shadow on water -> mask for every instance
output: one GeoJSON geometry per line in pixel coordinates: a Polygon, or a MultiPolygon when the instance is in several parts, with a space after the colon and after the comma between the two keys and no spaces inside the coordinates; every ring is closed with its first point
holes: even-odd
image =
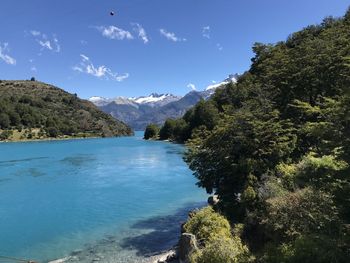
{"type": "Polygon", "coordinates": [[[162,216],[158,216],[143,220],[140,221],[131,226],[131,228],[138,229],[148,229],[152,230],[151,232],[137,236],[129,237],[122,240],[121,245],[122,249],[129,249],[136,250],[138,256],[151,256],[167,250],[177,244],[179,236],[180,236],[181,224],[185,222],[188,216],[189,212],[197,208],[205,206],[205,202],[191,203],[187,204],[182,208],[178,209],[174,214],[162,216]]]}
{"type": "Polygon", "coordinates": [[[45,173],[40,170],[36,168],[27,168],[29,169],[25,169],[17,170],[17,171],[13,173],[13,175],[18,176],[23,176],[40,177],[46,175],[46,173],[45,173]]]}
{"type": "Polygon", "coordinates": [[[79,166],[77,167],[84,165],[84,164],[95,160],[97,159],[89,155],[79,155],[75,156],[67,157],[61,160],[62,163],[74,166],[79,166]]]}
{"type": "Polygon", "coordinates": [[[12,165],[16,163],[24,162],[28,162],[36,160],[48,159],[48,157],[36,157],[34,158],[30,158],[20,159],[8,160],[4,161],[0,161],[0,164],[1,166],[12,165]]]}

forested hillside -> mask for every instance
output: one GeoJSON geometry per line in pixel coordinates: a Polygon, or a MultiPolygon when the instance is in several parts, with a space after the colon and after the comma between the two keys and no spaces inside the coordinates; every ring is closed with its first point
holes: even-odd
{"type": "Polygon", "coordinates": [[[80,99],[75,95],[70,94],[56,87],[43,83],[35,81],[0,81],[0,140],[14,140],[37,139],[63,137],[119,136],[124,135],[129,135],[132,133],[131,129],[121,122],[116,120],[111,116],[104,113],[90,102],[80,99]]]}
{"type": "Polygon", "coordinates": [[[225,219],[212,217],[212,212],[206,210],[193,217],[188,224],[187,230],[201,237],[200,248],[192,257],[192,262],[288,262],[349,262],[350,254],[350,10],[342,19],[327,18],[319,25],[310,26],[289,36],[287,40],[272,44],[256,43],[253,47],[255,55],[250,69],[238,79],[237,84],[231,84],[217,91],[212,100],[200,102],[180,119],[167,121],[160,131],[159,138],[187,142],[189,149],[185,158],[198,180],[198,186],[218,195],[219,201],[213,208],[228,219],[232,229],[227,232],[230,227],[222,223],[225,219]]]}

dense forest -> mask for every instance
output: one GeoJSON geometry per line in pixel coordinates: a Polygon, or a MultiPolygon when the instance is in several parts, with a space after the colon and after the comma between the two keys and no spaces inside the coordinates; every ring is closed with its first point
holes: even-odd
{"type": "Polygon", "coordinates": [[[214,207],[201,210],[191,217],[185,226],[185,230],[196,235],[200,248],[190,256],[193,263],[267,262],[271,263],[286,262],[349,262],[350,254],[350,10],[341,18],[326,17],[321,24],[309,26],[298,32],[291,34],[286,40],[273,44],[253,44],[254,55],[250,69],[239,78],[238,82],[217,90],[216,94],[208,101],[201,101],[180,119],[166,121],[158,134],[156,126],[148,126],[148,136],[184,142],[189,146],[185,158],[197,179],[199,186],[218,196],[218,202],[214,207]]]}
{"type": "Polygon", "coordinates": [[[17,140],[65,137],[117,136],[124,135],[129,135],[133,132],[123,123],[104,113],[90,102],[78,98],[75,93],[74,95],[53,86],[33,80],[31,81],[0,81],[0,140],[17,140]]]}

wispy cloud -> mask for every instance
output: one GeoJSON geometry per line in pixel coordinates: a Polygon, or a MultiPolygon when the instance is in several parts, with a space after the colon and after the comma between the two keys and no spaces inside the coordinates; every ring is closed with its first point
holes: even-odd
{"type": "Polygon", "coordinates": [[[160,29],[160,31],[161,35],[162,35],[169,40],[175,42],[183,42],[188,40],[185,38],[181,38],[176,36],[175,33],[171,32],[168,32],[168,31],[164,29],[160,29]]]}
{"type": "Polygon", "coordinates": [[[202,36],[205,38],[210,39],[210,32],[211,34],[210,26],[206,26],[202,28],[202,36]]]}
{"type": "Polygon", "coordinates": [[[103,26],[96,26],[94,28],[101,32],[104,37],[111,39],[122,40],[126,39],[130,40],[134,38],[132,34],[129,31],[125,30],[122,29],[115,26],[107,26],[109,27],[103,26]]]}
{"type": "Polygon", "coordinates": [[[30,33],[35,39],[36,42],[41,46],[42,50],[45,49],[58,53],[59,53],[61,49],[58,39],[54,33],[52,36],[53,37],[49,37],[45,34],[39,31],[33,30],[31,30],[30,33]]]}
{"type": "Polygon", "coordinates": [[[142,39],[142,40],[146,45],[149,41],[147,34],[145,30],[140,24],[136,23],[131,23],[132,27],[133,25],[133,30],[138,33],[139,38],[142,39]]]}
{"type": "Polygon", "coordinates": [[[196,91],[196,86],[194,84],[190,83],[186,86],[189,88],[194,91],[195,89],[196,91]]]}
{"type": "Polygon", "coordinates": [[[16,59],[15,59],[9,55],[8,54],[9,50],[8,45],[8,43],[3,43],[5,44],[0,43],[0,59],[4,61],[7,64],[11,65],[15,65],[16,63],[16,59]]]}
{"type": "Polygon", "coordinates": [[[83,73],[85,73],[94,76],[98,78],[102,78],[111,79],[120,82],[128,78],[130,74],[126,73],[121,74],[112,72],[113,71],[104,65],[103,65],[96,67],[94,65],[90,59],[90,58],[83,54],[80,55],[81,59],[79,65],[73,67],[73,70],[83,73]]]}
{"type": "Polygon", "coordinates": [[[219,51],[222,51],[223,50],[223,46],[219,43],[216,44],[216,45],[219,51]]]}
{"type": "Polygon", "coordinates": [[[39,36],[42,34],[40,32],[35,30],[31,30],[30,33],[34,36],[39,36]]]}

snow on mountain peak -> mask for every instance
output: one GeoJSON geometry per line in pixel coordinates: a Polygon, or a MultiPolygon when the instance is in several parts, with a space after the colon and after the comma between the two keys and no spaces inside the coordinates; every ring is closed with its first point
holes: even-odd
{"type": "Polygon", "coordinates": [[[94,97],[90,97],[88,100],[97,106],[102,106],[106,105],[111,102],[111,100],[103,97],[97,96],[92,96],[94,97]]]}
{"type": "Polygon", "coordinates": [[[238,74],[230,74],[225,80],[219,83],[217,83],[207,86],[207,89],[206,87],[205,91],[214,90],[221,86],[226,85],[230,83],[236,83],[238,78],[238,74]]]}

